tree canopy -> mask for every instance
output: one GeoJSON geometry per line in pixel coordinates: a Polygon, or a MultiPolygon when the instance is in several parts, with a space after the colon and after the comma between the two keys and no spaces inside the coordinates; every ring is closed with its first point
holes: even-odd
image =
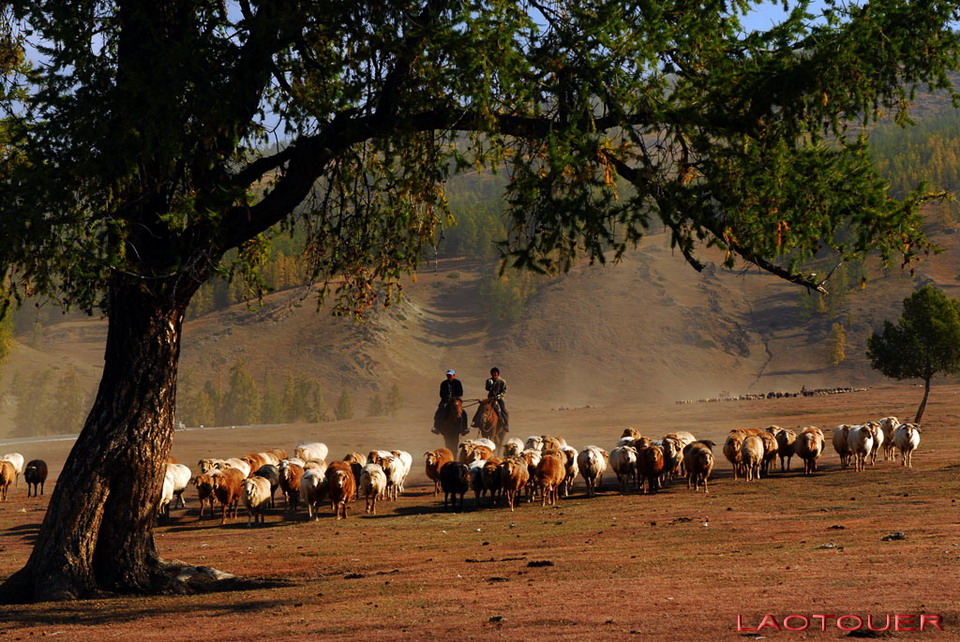
{"type": "Polygon", "coordinates": [[[960,373],[960,300],[949,297],[941,290],[931,285],[926,285],[903,300],[903,314],[895,324],[886,320],[882,332],[876,332],[869,338],[867,355],[873,367],[886,376],[900,380],[907,379],[922,379],[925,384],[925,393],[915,418],[915,423],[920,423],[929,394],[931,379],[937,375],[960,373]]]}
{"type": "Polygon", "coordinates": [[[891,201],[867,154],[858,124],[890,112],[903,121],[914,84],[950,88],[946,72],[956,66],[955,3],[879,0],[859,6],[828,2],[815,15],[809,2],[795,3],[785,21],[766,32],[745,32],[739,19],[754,3],[510,2],[240,3],[201,2],[145,4],[86,0],[65,8],[54,2],[11,1],[13,33],[27,37],[42,63],[10,80],[22,99],[8,102],[0,256],[16,295],[40,291],[87,310],[106,304],[110,274],[203,280],[230,247],[245,250],[237,268],[256,269],[257,237],[278,223],[308,227],[315,277],[346,277],[349,293],[364,303],[371,282],[391,279],[416,263],[420,247],[447,214],[442,184],[454,172],[468,168],[509,169],[508,199],[513,223],[506,249],[515,264],[541,269],[567,268],[579,253],[601,262],[611,249],[622,253],[652,224],[665,224],[690,262],[697,242],[709,242],[787,278],[816,286],[822,279],[797,273],[799,263],[827,247],[841,256],[871,250],[909,260],[927,248],[916,213],[924,192],[891,201]]]}
{"type": "Polygon", "coordinates": [[[688,263],[701,269],[695,250],[705,243],[794,282],[822,290],[825,275],[804,274],[802,262],[817,254],[842,258],[873,251],[908,263],[930,248],[920,226],[919,206],[932,196],[921,187],[900,199],[891,199],[870,158],[862,126],[888,113],[903,123],[916,86],[953,91],[947,73],[957,68],[957,2],[943,0],[793,3],[785,20],[765,31],[745,30],[740,18],[758,3],[749,0],[581,1],[446,0],[354,2],[178,0],[9,0],[0,9],[3,85],[0,106],[0,271],[7,294],[18,301],[37,293],[110,319],[102,382],[84,429],[62,473],[77,483],[57,486],[30,561],[6,586],[7,593],[42,599],[78,597],[101,590],[142,591],[155,587],[164,574],[149,527],[171,438],[183,313],[198,287],[219,270],[256,280],[265,235],[277,227],[303,227],[313,277],[339,292],[342,306],[359,312],[381,295],[390,301],[399,275],[416,267],[423,248],[450,214],[443,185],[465,171],[505,171],[509,222],[502,250],[510,265],[542,271],[565,270],[581,257],[600,262],[621,256],[652,226],[665,226],[688,263]],[[223,257],[236,248],[238,260],[225,267],[223,257]]]}

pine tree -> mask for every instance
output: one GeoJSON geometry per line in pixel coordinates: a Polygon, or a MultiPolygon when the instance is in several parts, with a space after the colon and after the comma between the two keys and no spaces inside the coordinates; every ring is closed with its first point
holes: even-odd
{"type": "Polygon", "coordinates": [[[261,403],[260,394],[255,381],[242,364],[238,360],[230,370],[230,382],[228,390],[224,398],[224,424],[235,425],[246,425],[253,424],[259,421],[261,403]]]}
{"type": "Polygon", "coordinates": [[[390,388],[387,395],[385,410],[391,417],[395,417],[399,412],[402,406],[402,398],[399,384],[393,383],[390,388]]]}
{"type": "Polygon", "coordinates": [[[844,325],[841,323],[833,323],[831,334],[828,344],[828,362],[833,366],[837,366],[845,360],[845,354],[846,338],[844,325]]]}
{"type": "Polygon", "coordinates": [[[347,420],[353,418],[354,413],[352,397],[348,389],[344,389],[339,397],[335,412],[335,416],[337,420],[347,420]]]}
{"type": "Polygon", "coordinates": [[[379,394],[374,394],[370,399],[367,410],[367,417],[377,417],[385,415],[385,406],[379,394]]]}
{"type": "Polygon", "coordinates": [[[217,414],[215,401],[210,395],[209,389],[206,386],[195,395],[192,405],[191,414],[182,420],[190,425],[203,426],[211,426],[216,425],[217,414]]]}
{"type": "Polygon", "coordinates": [[[284,413],[283,403],[281,398],[273,389],[269,382],[264,383],[260,415],[260,422],[265,424],[278,423],[283,423],[284,413]]]}
{"type": "Polygon", "coordinates": [[[89,409],[86,395],[79,382],[77,370],[72,367],[61,379],[57,387],[54,408],[54,414],[59,425],[53,432],[67,433],[72,434],[78,432],[82,427],[83,421],[89,409]]]}
{"type": "Polygon", "coordinates": [[[219,389],[219,378],[217,384],[208,379],[205,383],[203,389],[206,399],[210,405],[210,413],[206,422],[201,422],[205,425],[223,425],[226,423],[223,418],[222,413],[222,401],[219,389]]]}
{"type": "Polygon", "coordinates": [[[12,306],[4,310],[0,309],[0,363],[3,363],[12,348],[13,342],[13,321],[12,306]]]}
{"type": "Polygon", "coordinates": [[[330,421],[330,418],[326,402],[319,382],[316,382],[314,388],[314,398],[311,407],[312,416],[311,421],[317,423],[330,421]]]}
{"type": "Polygon", "coordinates": [[[17,435],[34,436],[49,434],[54,430],[53,420],[55,416],[49,404],[52,394],[50,388],[52,381],[52,371],[48,369],[35,372],[29,377],[20,378],[16,385],[17,395],[17,407],[14,417],[17,435]]]}
{"type": "Polygon", "coordinates": [[[296,388],[294,379],[292,373],[288,371],[287,373],[281,402],[282,406],[282,419],[284,423],[291,423],[297,421],[296,410],[296,388]]]}

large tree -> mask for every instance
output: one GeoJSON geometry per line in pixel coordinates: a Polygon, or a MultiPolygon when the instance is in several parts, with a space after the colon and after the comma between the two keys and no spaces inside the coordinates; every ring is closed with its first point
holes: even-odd
{"type": "Polygon", "coordinates": [[[929,397],[932,377],[939,375],[960,373],[960,300],[949,297],[941,290],[931,285],[925,285],[903,301],[903,314],[895,324],[886,320],[882,331],[873,333],[869,338],[867,355],[873,367],[886,376],[900,380],[907,379],[921,379],[924,383],[924,394],[914,419],[914,423],[920,423],[929,397]]]}
{"type": "Polygon", "coordinates": [[[666,225],[686,260],[700,269],[695,249],[705,242],[794,282],[822,289],[824,276],[803,273],[802,262],[818,253],[837,258],[872,251],[909,261],[926,248],[918,212],[924,193],[893,201],[869,160],[860,125],[887,111],[903,119],[915,84],[946,88],[957,61],[956,2],[944,0],[875,0],[860,6],[826,0],[814,16],[808,2],[796,2],[786,19],[764,32],[745,31],[740,18],[755,6],[751,0],[586,1],[442,0],[357,2],[226,0],[7,0],[4,24],[28,41],[35,67],[5,80],[23,95],[8,102],[0,163],[0,266],[14,301],[35,293],[109,318],[103,377],[96,400],[60,478],[29,561],[4,587],[24,599],[76,598],[102,591],[153,591],[163,577],[151,530],[164,458],[170,450],[183,312],[199,285],[220,269],[230,250],[239,250],[236,272],[255,277],[263,236],[278,226],[303,225],[310,238],[308,254],[319,282],[336,275],[341,304],[361,310],[411,268],[446,213],[443,183],[455,172],[478,169],[507,171],[510,226],[504,255],[515,266],[544,270],[567,269],[579,255],[598,261],[624,253],[652,225],[666,225]]]}

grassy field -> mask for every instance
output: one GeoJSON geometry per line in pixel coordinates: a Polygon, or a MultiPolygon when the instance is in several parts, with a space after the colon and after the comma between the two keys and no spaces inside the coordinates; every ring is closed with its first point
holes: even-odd
{"type": "MultiPolygon", "coordinates": [[[[188,506],[155,530],[162,555],[236,574],[278,580],[275,587],[188,596],[133,597],[0,608],[0,635],[12,639],[55,635],[61,639],[251,639],[295,637],[484,639],[507,638],[698,640],[765,638],[800,639],[846,637],[829,618],[824,632],[816,620],[805,632],[737,631],[738,615],[744,628],[755,628],[766,613],[781,621],[790,614],[871,615],[883,624],[886,614],[938,614],[945,632],[897,633],[898,637],[960,638],[957,598],[960,591],[960,448],[955,441],[960,419],[960,386],[935,387],[913,471],[884,460],[862,473],[841,469],[829,443],[818,474],[805,478],[797,468],[753,483],[734,481],[720,451],[710,494],[689,492],[680,480],[657,495],[619,494],[609,473],[600,496],[586,498],[581,479],[573,495],[554,508],[525,503],[517,510],[479,508],[469,499],[464,514],[445,513],[428,488],[419,462],[407,493],[374,517],[364,516],[362,502],[353,504],[350,519],[337,522],[328,508],[317,522],[307,522],[305,511],[288,517],[279,506],[268,515],[266,527],[246,528],[246,516],[220,527],[219,520],[197,521],[195,494],[187,491],[188,506]],[[885,542],[883,537],[898,532],[905,538],[885,542]]],[[[835,424],[859,422],[892,414],[908,419],[920,395],[916,386],[896,386],[838,396],[661,407],[622,407],[521,413],[514,419],[515,435],[558,433],[579,449],[590,443],[611,449],[624,426],[634,426],[652,437],[680,428],[719,442],[731,427],[820,425],[829,434],[835,424]]],[[[230,456],[277,445],[291,450],[299,439],[325,439],[335,456],[352,449],[404,448],[418,458],[424,450],[439,446],[422,426],[397,427],[384,419],[346,423],[178,433],[173,455],[190,465],[203,456],[230,456]]],[[[45,499],[27,499],[23,482],[0,507],[0,578],[23,565],[44,512],[45,499]]],[[[60,442],[18,446],[28,458],[47,458],[55,475],[70,445],[60,442]]]]}

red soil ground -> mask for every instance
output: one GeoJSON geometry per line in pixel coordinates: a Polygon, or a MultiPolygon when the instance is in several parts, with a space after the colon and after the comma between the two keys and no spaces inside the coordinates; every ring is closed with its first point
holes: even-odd
{"type": "MultiPolygon", "coordinates": [[[[304,511],[288,518],[279,507],[268,514],[266,527],[246,528],[246,516],[221,527],[218,520],[197,521],[195,493],[187,491],[188,506],[155,531],[162,555],[246,576],[290,580],[277,588],[212,593],[185,597],[130,597],[0,608],[0,635],[13,640],[46,635],[68,640],[120,638],[141,640],[302,638],[611,639],[676,640],[837,638],[847,636],[829,619],[824,633],[815,619],[807,632],[737,631],[738,614],[745,627],[755,628],[766,613],[781,621],[788,614],[871,615],[884,623],[886,614],[938,614],[945,632],[897,632],[903,638],[960,639],[960,461],[956,435],[960,422],[960,386],[935,387],[913,471],[883,460],[862,473],[841,469],[829,444],[818,474],[806,478],[796,469],[751,483],[735,480],[717,447],[718,464],[709,494],[689,492],[680,481],[656,495],[620,494],[610,473],[599,497],[586,499],[581,480],[573,495],[554,507],[525,504],[515,511],[475,507],[469,498],[464,514],[445,513],[426,485],[420,462],[406,495],[369,518],[357,502],[348,521],[336,521],[328,508],[317,522],[307,522],[304,511]],[[893,532],[903,532],[904,540],[882,541],[893,532]]],[[[729,427],[817,425],[826,428],[895,414],[909,419],[920,394],[915,386],[896,386],[839,396],[662,407],[624,407],[518,413],[514,420],[516,437],[546,433],[565,436],[577,449],[592,443],[611,450],[623,427],[630,425],[653,437],[681,428],[720,442],[729,427]]],[[[440,446],[422,426],[405,426],[403,438],[388,420],[257,429],[178,433],[173,455],[192,466],[201,456],[232,456],[277,445],[291,450],[299,439],[324,439],[334,457],[352,450],[386,447],[407,449],[419,460],[423,450],[440,446]]],[[[23,482],[0,507],[0,578],[25,563],[47,499],[28,499],[23,482]]],[[[47,458],[55,478],[70,446],[66,441],[18,446],[28,458],[47,458]]]]}

